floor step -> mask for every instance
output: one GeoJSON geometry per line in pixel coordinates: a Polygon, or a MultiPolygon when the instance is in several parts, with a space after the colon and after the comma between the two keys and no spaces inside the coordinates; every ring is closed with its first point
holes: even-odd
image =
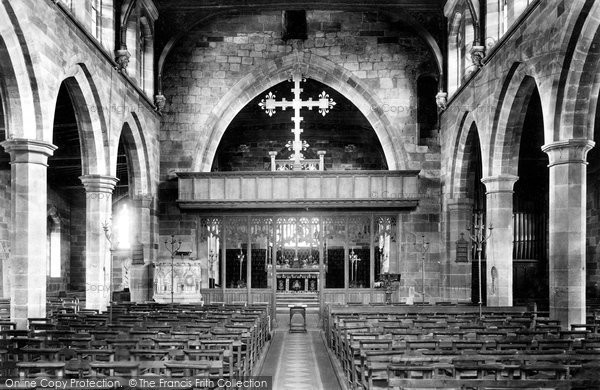
{"type": "Polygon", "coordinates": [[[289,313],[289,305],[306,305],[306,313],[318,313],[320,309],[319,298],[318,293],[276,293],[276,300],[277,303],[276,308],[276,312],[280,314],[285,313],[289,313]]]}

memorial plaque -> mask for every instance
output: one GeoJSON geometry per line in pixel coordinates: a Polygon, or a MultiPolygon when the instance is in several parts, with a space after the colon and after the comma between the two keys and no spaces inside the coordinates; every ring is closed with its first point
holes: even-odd
{"type": "Polygon", "coordinates": [[[468,241],[464,238],[464,234],[462,233],[461,232],[461,237],[456,242],[456,262],[459,263],[465,263],[469,261],[469,255],[468,257],[469,249],[469,245],[468,241]]]}

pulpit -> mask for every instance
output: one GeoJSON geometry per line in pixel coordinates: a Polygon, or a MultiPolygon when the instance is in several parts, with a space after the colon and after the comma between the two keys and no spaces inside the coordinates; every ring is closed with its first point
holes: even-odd
{"type": "Polygon", "coordinates": [[[154,301],[161,303],[170,303],[172,298],[173,303],[203,303],[202,295],[200,291],[201,285],[201,264],[198,260],[175,258],[177,259],[160,260],[155,263],[154,282],[154,301]]]}

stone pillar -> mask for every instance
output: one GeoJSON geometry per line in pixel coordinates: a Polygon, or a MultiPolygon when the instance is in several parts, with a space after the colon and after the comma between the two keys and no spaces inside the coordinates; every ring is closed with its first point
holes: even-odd
{"type": "Polygon", "coordinates": [[[276,157],[278,153],[277,151],[269,151],[270,161],[271,167],[271,171],[275,171],[277,170],[276,163],[276,157]]]}
{"type": "Polygon", "coordinates": [[[586,139],[572,139],[544,145],[541,149],[549,155],[549,277],[550,313],[551,318],[560,320],[563,327],[568,328],[575,323],[585,323],[586,317],[586,301],[585,297],[586,279],[586,157],[589,150],[594,146],[593,142],[586,139]]]}
{"type": "Polygon", "coordinates": [[[324,158],[326,154],[326,151],[322,150],[317,151],[317,153],[319,157],[319,169],[320,171],[324,171],[325,167],[324,162],[324,158]]]}
{"type": "Polygon", "coordinates": [[[154,199],[152,195],[148,194],[136,196],[132,199],[132,204],[135,211],[135,220],[134,231],[131,232],[134,240],[142,245],[143,249],[143,263],[147,264],[151,262],[150,255],[152,250],[153,238],[152,224],[153,216],[153,207],[154,199]]]}
{"type": "Polygon", "coordinates": [[[486,214],[487,224],[485,234],[489,234],[489,224],[494,227],[490,238],[486,244],[486,256],[487,306],[513,306],[513,300],[513,186],[519,177],[512,175],[500,175],[483,178],[482,182],[486,185],[486,197],[487,207],[486,214]]]}
{"type": "Polygon", "coordinates": [[[11,321],[16,322],[18,329],[27,329],[27,319],[31,317],[46,317],[46,276],[47,261],[46,257],[47,229],[47,161],[57,147],[42,141],[23,139],[11,139],[0,143],[11,157],[11,214],[12,228],[10,240],[10,250],[9,269],[11,309],[10,311],[11,321]]]}
{"type": "Polygon", "coordinates": [[[111,272],[112,262],[110,250],[110,244],[105,235],[103,224],[110,223],[112,212],[112,193],[118,180],[112,176],[94,175],[85,175],[80,177],[86,191],[86,247],[85,251],[86,259],[86,308],[105,311],[111,298],[111,272]]]}
{"type": "Polygon", "coordinates": [[[456,247],[456,243],[461,237],[461,233],[464,233],[464,239],[469,241],[467,227],[469,227],[473,210],[473,205],[471,199],[453,199],[448,201],[447,206],[446,241],[446,253],[448,254],[445,265],[441,283],[444,288],[444,290],[441,296],[444,300],[461,299],[459,300],[470,300],[471,296],[472,270],[472,266],[470,261],[462,262],[457,258],[456,247]]]}

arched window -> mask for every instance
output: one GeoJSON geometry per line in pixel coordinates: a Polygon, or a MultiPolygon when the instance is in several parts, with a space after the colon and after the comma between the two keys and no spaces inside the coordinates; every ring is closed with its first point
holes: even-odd
{"type": "Polygon", "coordinates": [[[462,80],[464,75],[465,63],[465,55],[464,32],[464,23],[461,23],[458,30],[457,39],[457,74],[458,86],[462,85],[462,80]]]}
{"type": "Polygon", "coordinates": [[[153,83],[154,79],[153,64],[153,58],[154,54],[153,47],[153,37],[152,28],[146,16],[140,17],[140,24],[139,29],[140,33],[139,42],[139,67],[138,71],[140,84],[139,84],[140,88],[149,96],[153,96],[153,83]]]}
{"type": "Polygon", "coordinates": [[[499,10],[500,10],[499,14],[500,20],[499,19],[500,31],[500,35],[503,35],[507,30],[509,26],[509,9],[508,0],[499,0],[499,10]]]}
{"type": "Polygon", "coordinates": [[[158,16],[158,11],[154,8],[149,8],[149,2],[137,2],[134,8],[128,16],[127,20],[121,28],[125,30],[125,45],[130,55],[127,69],[129,74],[137,83],[139,87],[149,96],[154,96],[154,24],[158,16]]]}
{"type": "Polygon", "coordinates": [[[92,0],[91,5],[91,12],[92,32],[98,41],[102,42],[102,0],[92,0]]]}
{"type": "Polygon", "coordinates": [[[131,206],[128,202],[124,201],[117,206],[114,221],[114,233],[115,233],[117,249],[124,249],[122,250],[130,249],[132,244],[132,218],[133,216],[131,206]]]}
{"type": "Polygon", "coordinates": [[[464,79],[470,75],[476,68],[471,59],[471,52],[475,39],[474,15],[471,10],[465,4],[461,4],[451,12],[453,12],[451,19],[448,40],[448,92],[451,94],[457,90],[463,83],[464,79]]]}
{"type": "Polygon", "coordinates": [[[462,13],[456,12],[452,20],[450,32],[448,40],[448,86],[448,92],[452,93],[456,91],[460,85],[462,76],[461,75],[462,64],[461,53],[461,48],[463,40],[462,29],[462,13]]]}
{"type": "Polygon", "coordinates": [[[56,278],[61,276],[61,235],[60,218],[56,212],[52,212],[48,217],[47,224],[47,276],[56,278]]]}

